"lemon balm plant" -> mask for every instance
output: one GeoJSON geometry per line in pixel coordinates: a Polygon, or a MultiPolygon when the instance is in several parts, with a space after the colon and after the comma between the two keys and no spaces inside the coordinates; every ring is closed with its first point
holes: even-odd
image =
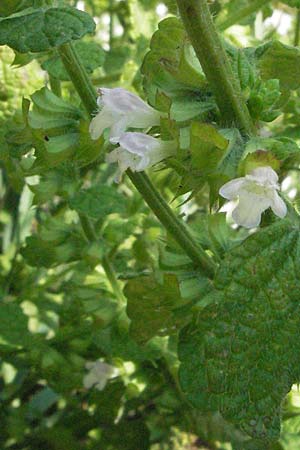
{"type": "MultiPolygon", "coordinates": [[[[298,449],[299,406],[295,389],[300,377],[299,326],[300,253],[298,199],[300,152],[299,116],[300,62],[298,1],[181,0],[161,2],[140,0],[71,2],[67,1],[4,1],[0,8],[0,45],[9,47],[22,76],[28,78],[27,68],[35,63],[36,92],[16,91],[14,102],[0,118],[1,162],[1,283],[0,334],[2,447],[9,449],[159,449],[194,448],[244,450],[298,449]],[[276,28],[267,29],[266,22],[276,11],[292,20],[291,30],[279,40],[276,28]],[[158,21],[161,10],[166,17],[158,21]]],[[[14,70],[3,61],[3,75],[14,70]]]]}

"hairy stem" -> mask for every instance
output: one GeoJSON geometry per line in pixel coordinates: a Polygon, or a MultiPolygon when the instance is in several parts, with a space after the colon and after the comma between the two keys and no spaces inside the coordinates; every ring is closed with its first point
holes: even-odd
{"type": "Polygon", "coordinates": [[[127,173],[129,177],[137,189],[143,196],[146,202],[163,225],[170,234],[183,249],[196,265],[200,266],[209,276],[213,275],[215,270],[215,266],[211,259],[202,248],[195,240],[188,229],[183,222],[176,217],[174,213],[166,202],[155,188],[146,174],[139,172],[139,173],[128,170],[127,173]]]}
{"type": "Polygon", "coordinates": [[[213,91],[225,125],[232,126],[233,122],[245,134],[251,135],[255,130],[254,126],[247,107],[242,95],[241,89],[238,80],[236,80],[229,61],[213,22],[206,0],[177,0],[179,10],[182,20],[203,70],[213,91]]]}
{"type": "Polygon", "coordinates": [[[89,114],[92,114],[97,111],[96,96],[95,90],[92,84],[84,67],[81,62],[75,49],[71,43],[67,43],[59,47],[59,53],[65,68],[72,81],[74,86],[78,93],[85,107],[89,114]]]}
{"type": "MultiPolygon", "coordinates": [[[[270,3],[270,0],[252,0],[248,6],[244,8],[237,8],[237,10],[230,14],[231,15],[224,20],[219,22],[217,20],[216,23],[217,28],[219,31],[223,31],[235,24],[246,18],[253,13],[257,11],[267,4],[270,3]]],[[[239,3],[238,1],[237,4],[239,3]]]]}
{"type": "MultiPolygon", "coordinates": [[[[188,256],[210,276],[213,276],[215,269],[215,265],[202,248],[195,240],[181,220],[177,218],[174,213],[154,187],[145,173],[134,173],[127,169],[127,174],[150,208],[170,234],[183,249],[188,256]]],[[[65,67],[80,97],[88,112],[92,114],[97,108],[94,88],[82,65],[74,48],[69,44],[64,44],[60,48],[60,52],[65,67]],[[74,66],[79,69],[74,71],[74,66]]],[[[90,229],[87,233],[91,233],[90,229]]]]}

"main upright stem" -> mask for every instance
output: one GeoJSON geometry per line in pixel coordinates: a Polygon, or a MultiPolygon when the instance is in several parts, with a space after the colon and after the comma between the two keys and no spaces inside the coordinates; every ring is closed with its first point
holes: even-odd
{"type": "Polygon", "coordinates": [[[253,123],[246,104],[243,98],[240,86],[238,81],[235,77],[228,58],[213,22],[206,0],[177,0],[178,6],[183,23],[204,72],[214,94],[225,125],[230,126],[234,123],[244,134],[251,135],[255,130],[253,123]]]}

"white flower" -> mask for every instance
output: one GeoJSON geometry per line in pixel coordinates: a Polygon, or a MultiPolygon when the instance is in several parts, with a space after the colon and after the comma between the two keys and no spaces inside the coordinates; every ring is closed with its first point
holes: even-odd
{"type": "Polygon", "coordinates": [[[279,190],[278,177],[276,173],[270,166],[266,167],[259,167],[253,170],[250,174],[243,177],[232,180],[221,187],[219,192],[221,196],[229,200],[238,199],[238,203],[232,213],[233,220],[239,225],[249,228],[253,228],[258,226],[261,220],[261,214],[270,207],[275,214],[281,218],[285,216],[287,212],[287,208],[285,203],[280,197],[277,191],[279,190]]]}
{"type": "Polygon", "coordinates": [[[106,156],[106,162],[111,163],[118,163],[119,167],[118,173],[115,181],[120,182],[123,173],[129,168],[133,171],[140,172],[153,165],[172,155],[176,152],[176,147],[174,141],[163,141],[143,133],[133,132],[126,132],[128,133],[123,133],[119,140],[119,147],[118,147],[106,156]]]}
{"type": "Polygon", "coordinates": [[[91,121],[89,129],[92,140],[98,139],[106,128],[110,128],[110,142],[114,144],[118,143],[121,135],[128,127],[139,128],[146,128],[160,124],[160,113],[154,109],[134,94],[122,88],[116,88],[112,89],[106,88],[99,89],[100,95],[97,101],[100,110],[96,116],[91,121]]]}
{"type": "Polygon", "coordinates": [[[114,367],[99,360],[93,362],[88,362],[84,365],[89,371],[89,373],[83,377],[83,384],[86,389],[90,389],[90,388],[94,387],[100,391],[104,389],[109,379],[114,377],[118,375],[118,370],[114,367]]]}

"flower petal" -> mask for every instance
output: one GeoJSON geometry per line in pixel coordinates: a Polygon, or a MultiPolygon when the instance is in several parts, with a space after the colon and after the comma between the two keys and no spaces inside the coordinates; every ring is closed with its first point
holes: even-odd
{"type": "Polygon", "coordinates": [[[91,139],[96,140],[102,135],[104,130],[107,128],[111,127],[115,120],[115,117],[104,107],[92,120],[90,123],[89,130],[91,137],[91,139]]]}
{"type": "Polygon", "coordinates": [[[153,109],[146,103],[136,95],[122,88],[112,88],[114,89],[106,88],[100,88],[99,91],[101,94],[100,100],[100,104],[103,104],[109,107],[109,109],[118,113],[125,114],[129,112],[139,110],[140,113],[152,111],[153,109]]]}
{"type": "Polygon", "coordinates": [[[119,120],[115,121],[111,127],[110,132],[110,137],[109,139],[112,144],[118,144],[122,135],[126,130],[128,123],[128,118],[125,116],[121,116],[119,120]]]}
{"type": "Polygon", "coordinates": [[[139,155],[128,152],[127,150],[121,147],[119,147],[114,150],[106,155],[105,161],[109,163],[113,163],[118,162],[119,170],[115,179],[118,184],[121,180],[123,173],[130,167],[134,171],[141,171],[145,169],[149,163],[148,159],[145,159],[139,155]]]}
{"type": "Polygon", "coordinates": [[[252,228],[256,227],[260,224],[262,212],[271,206],[271,202],[270,199],[258,195],[246,193],[242,193],[239,197],[239,201],[238,205],[234,210],[232,214],[232,218],[237,224],[246,228],[252,228]]]}
{"type": "Polygon", "coordinates": [[[283,200],[275,190],[273,196],[273,201],[271,206],[272,210],[278,217],[283,218],[286,216],[287,212],[287,207],[284,201],[283,200]]]}
{"type": "Polygon", "coordinates": [[[155,138],[151,136],[144,133],[136,132],[126,132],[121,136],[120,141],[120,145],[129,152],[142,156],[146,153],[150,151],[154,148],[159,145],[159,141],[155,138]]]}
{"type": "Polygon", "coordinates": [[[264,166],[266,167],[258,167],[251,172],[247,177],[250,179],[259,183],[264,183],[268,182],[271,183],[275,185],[278,181],[278,176],[276,172],[269,166],[264,166]]]}
{"type": "Polygon", "coordinates": [[[220,188],[219,193],[221,196],[229,200],[232,200],[236,198],[238,194],[240,189],[243,185],[245,182],[245,178],[243,177],[244,178],[239,178],[231,180],[220,188]]]}

